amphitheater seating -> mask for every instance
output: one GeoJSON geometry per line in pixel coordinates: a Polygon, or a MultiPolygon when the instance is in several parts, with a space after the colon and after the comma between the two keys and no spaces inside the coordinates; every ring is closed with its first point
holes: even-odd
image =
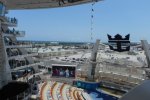
{"type": "Polygon", "coordinates": [[[86,100],[87,97],[89,99],[87,100],[91,100],[87,93],[86,93],[81,89],[74,87],[71,86],[67,84],[63,83],[56,82],[52,81],[48,82],[41,83],[38,85],[40,89],[40,100],[86,100]]]}

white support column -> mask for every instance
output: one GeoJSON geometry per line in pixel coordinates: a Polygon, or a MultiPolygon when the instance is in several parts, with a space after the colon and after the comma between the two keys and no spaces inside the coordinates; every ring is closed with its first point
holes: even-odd
{"type": "Polygon", "coordinates": [[[90,62],[88,68],[89,66],[88,71],[88,80],[93,81],[94,81],[95,72],[96,64],[97,53],[100,41],[101,40],[96,40],[96,42],[92,51],[91,56],[90,62]]]}
{"type": "Polygon", "coordinates": [[[145,52],[146,57],[148,65],[149,69],[150,67],[150,47],[147,41],[148,40],[141,40],[142,46],[145,52]]]}

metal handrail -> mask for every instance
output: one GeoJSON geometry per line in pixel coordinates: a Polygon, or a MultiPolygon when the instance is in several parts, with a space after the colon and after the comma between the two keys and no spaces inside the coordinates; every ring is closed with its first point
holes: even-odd
{"type": "Polygon", "coordinates": [[[14,29],[12,30],[9,29],[5,31],[3,30],[4,33],[8,34],[12,34],[18,36],[25,36],[25,31],[19,31],[14,29]]]}
{"type": "Polygon", "coordinates": [[[11,59],[19,58],[22,58],[32,56],[37,56],[39,54],[37,53],[33,53],[31,54],[19,55],[8,57],[9,61],[11,59]]]}

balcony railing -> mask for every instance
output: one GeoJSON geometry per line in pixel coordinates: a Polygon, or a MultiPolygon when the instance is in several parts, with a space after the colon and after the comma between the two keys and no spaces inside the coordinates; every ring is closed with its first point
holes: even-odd
{"type": "Polygon", "coordinates": [[[24,45],[20,44],[18,45],[6,45],[5,48],[28,48],[33,46],[31,45],[24,45]]]}
{"type": "Polygon", "coordinates": [[[24,37],[25,35],[25,31],[16,31],[15,35],[20,37],[24,37]]]}
{"type": "Polygon", "coordinates": [[[7,16],[3,17],[5,16],[0,16],[1,21],[2,19],[2,24],[5,24],[9,26],[9,27],[13,26],[11,27],[17,26],[18,22],[18,20],[14,17],[15,18],[5,17],[7,16]]]}
{"type": "Polygon", "coordinates": [[[10,26],[16,26],[18,24],[18,20],[14,17],[15,18],[5,17],[6,20],[5,20],[4,24],[8,24],[10,26]]]}
{"type": "Polygon", "coordinates": [[[33,57],[31,56],[37,56],[39,54],[37,53],[34,53],[30,54],[20,55],[8,57],[8,60],[15,59],[16,59],[27,57],[31,57],[29,56],[33,57]]]}
{"type": "Polygon", "coordinates": [[[5,33],[4,36],[12,36],[13,35],[17,37],[24,37],[25,35],[25,31],[18,31],[14,29],[12,30],[5,30],[7,31],[1,30],[5,33]]]}
{"type": "Polygon", "coordinates": [[[42,62],[39,62],[35,63],[23,66],[17,67],[12,69],[12,71],[15,71],[26,68],[38,65],[42,65],[44,63],[42,62]]]}

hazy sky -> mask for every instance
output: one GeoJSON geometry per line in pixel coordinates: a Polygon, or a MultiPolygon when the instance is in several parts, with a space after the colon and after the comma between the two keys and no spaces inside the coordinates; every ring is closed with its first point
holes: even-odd
{"type": "MultiPolygon", "coordinates": [[[[21,10],[9,11],[9,12],[8,16],[12,17],[16,17],[19,21],[19,23],[17,29],[26,31],[26,36],[20,39],[31,40],[36,40],[57,41],[79,41],[83,42],[90,41],[90,36],[91,38],[90,32],[91,8],[91,4],[83,4],[85,5],[80,5],[76,6],[60,8],[47,9],[27,10],[21,10]]],[[[104,42],[108,41],[107,40],[107,33],[111,34],[112,35],[119,33],[123,35],[125,35],[129,33],[131,34],[131,41],[138,41],[138,42],[142,39],[146,39],[150,42],[150,0],[104,0],[104,1],[96,3],[94,6],[94,33],[93,35],[94,39],[92,40],[100,39],[104,42]]]]}

